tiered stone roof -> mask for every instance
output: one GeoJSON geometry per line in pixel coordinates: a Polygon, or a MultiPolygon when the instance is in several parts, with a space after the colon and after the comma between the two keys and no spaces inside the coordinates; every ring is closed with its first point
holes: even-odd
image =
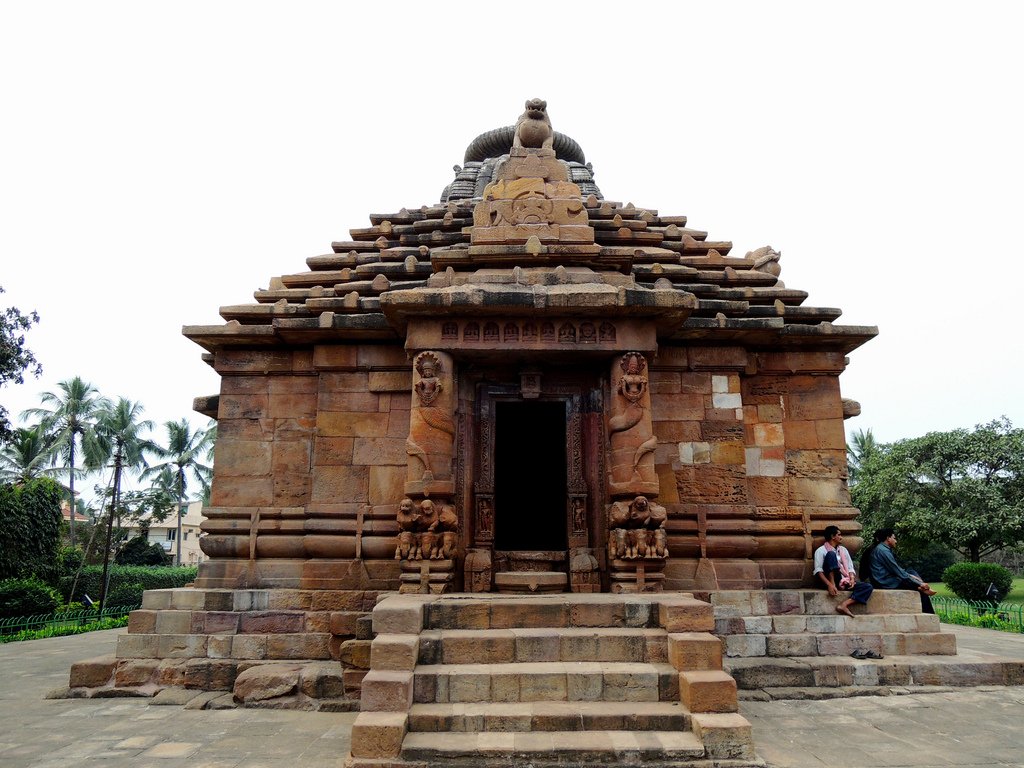
{"type": "MultiPolygon", "coordinates": [[[[269,289],[254,292],[255,303],[221,307],[224,325],[185,327],[184,334],[212,352],[224,347],[288,346],[341,341],[402,340],[407,314],[491,314],[555,308],[559,283],[580,285],[579,294],[557,306],[561,313],[597,316],[603,313],[659,316],[658,337],[663,342],[690,344],[742,344],[750,348],[816,347],[847,353],[878,333],[875,327],[834,325],[842,310],[804,305],[808,293],[788,288],[780,281],[779,254],[767,246],[735,258],[730,241],[710,239],[708,233],[689,226],[686,216],[660,213],[657,209],[602,199],[578,146],[568,138],[568,160],[559,158],[569,182],[574,182],[594,240],[587,247],[533,242],[479,249],[471,244],[475,209],[501,158],[474,159],[471,174],[456,166],[456,180],[444,190],[445,202],[370,215],[370,226],[350,230],[350,239],[333,242],[331,253],[307,258],[305,270],[272,278],[269,289]],[[619,297],[610,303],[595,286],[619,297]],[[461,199],[471,184],[475,195],[461,199]]],[[[475,139],[466,158],[494,146],[503,148],[502,128],[475,139]]]]}

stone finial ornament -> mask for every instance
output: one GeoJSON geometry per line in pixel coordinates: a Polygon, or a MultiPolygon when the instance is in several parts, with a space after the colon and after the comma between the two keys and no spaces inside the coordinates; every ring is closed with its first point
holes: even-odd
{"type": "Polygon", "coordinates": [[[518,118],[515,128],[513,147],[553,149],[553,132],[550,119],[546,110],[547,106],[546,101],[537,98],[526,101],[524,113],[518,118]]]}

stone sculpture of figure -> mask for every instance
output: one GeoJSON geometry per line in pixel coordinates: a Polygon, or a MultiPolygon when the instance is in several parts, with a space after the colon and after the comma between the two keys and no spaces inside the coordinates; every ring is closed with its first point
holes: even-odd
{"type": "Polygon", "coordinates": [[[620,362],[623,372],[619,388],[622,395],[631,403],[639,403],[645,392],[648,382],[643,373],[646,366],[646,362],[641,354],[633,352],[625,354],[620,362]]]}
{"type": "Polygon", "coordinates": [[[609,554],[614,559],[630,559],[656,557],[663,558],[667,556],[667,535],[663,528],[668,514],[664,507],[653,502],[643,495],[638,495],[631,501],[616,501],[609,507],[609,554]]]}
{"type": "Polygon", "coordinates": [[[451,531],[444,531],[442,534],[442,543],[440,553],[441,559],[450,559],[456,554],[458,536],[457,532],[451,531]]]}
{"type": "Polygon", "coordinates": [[[419,527],[421,531],[428,531],[433,532],[437,529],[438,521],[438,510],[430,499],[425,499],[419,504],[420,514],[420,523],[419,527]]]}
{"type": "Polygon", "coordinates": [[[539,99],[531,99],[525,103],[525,112],[518,118],[515,128],[513,147],[553,149],[553,132],[550,119],[546,111],[546,101],[539,99]]]}
{"type": "Polygon", "coordinates": [[[440,371],[440,362],[436,357],[428,353],[424,353],[417,358],[416,363],[417,371],[420,375],[420,379],[415,386],[415,390],[423,406],[430,406],[442,392],[443,384],[437,375],[440,371]]]}
{"type": "Polygon", "coordinates": [[[430,528],[432,530],[446,532],[457,532],[459,528],[459,523],[455,508],[451,505],[441,503],[439,507],[435,521],[430,528]]]}
{"type": "Polygon", "coordinates": [[[419,545],[420,557],[416,559],[440,559],[437,554],[440,537],[432,531],[425,531],[419,535],[419,545]]]}
{"type": "Polygon", "coordinates": [[[403,530],[398,533],[398,541],[395,554],[395,559],[400,560],[404,559],[409,560],[417,560],[416,534],[411,531],[403,530]]]}
{"type": "Polygon", "coordinates": [[[394,559],[404,559],[413,560],[418,559],[418,548],[417,544],[420,518],[420,510],[411,499],[405,498],[400,502],[397,516],[397,520],[400,530],[394,559]]]}

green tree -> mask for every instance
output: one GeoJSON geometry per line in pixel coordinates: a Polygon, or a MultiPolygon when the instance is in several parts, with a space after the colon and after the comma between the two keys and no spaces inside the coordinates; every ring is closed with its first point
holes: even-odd
{"type": "MultiPolygon", "coordinates": [[[[121,483],[123,473],[138,474],[146,468],[146,454],[155,451],[155,445],[142,435],[153,427],[152,422],[141,418],[144,408],[141,404],[122,397],[115,403],[106,403],[99,413],[95,428],[87,434],[84,444],[87,465],[97,469],[109,463],[113,471],[111,500],[104,554],[104,584],[110,557],[114,519],[120,520],[121,483]]],[[[104,605],[105,588],[100,597],[100,609],[104,605]]]]}
{"type": "Polygon", "coordinates": [[[878,444],[875,439],[871,428],[866,431],[858,430],[851,435],[851,442],[847,444],[847,450],[849,477],[849,482],[851,486],[855,484],[859,478],[861,467],[878,449],[878,444]]]}
{"type": "Polygon", "coordinates": [[[52,462],[53,445],[41,426],[26,428],[18,428],[14,430],[9,441],[0,448],[0,482],[22,484],[41,476],[51,476],[58,470],[50,466],[52,462]]]}
{"type": "Polygon", "coordinates": [[[990,553],[1024,541],[1024,430],[1016,428],[1004,417],[969,431],[964,429],[934,433],[881,446],[862,463],[857,484],[851,489],[855,503],[862,511],[866,528],[895,527],[905,543],[921,548],[931,541],[948,546],[975,563],[990,553]]]}
{"type": "Polygon", "coordinates": [[[38,478],[19,485],[0,485],[0,578],[38,576],[44,579],[50,578],[57,564],[60,536],[61,515],[60,508],[62,488],[50,478],[38,478]]]}
{"type": "Polygon", "coordinates": [[[63,458],[68,473],[71,515],[69,521],[70,545],[75,546],[75,521],[76,513],[75,478],[80,472],[76,465],[77,449],[94,426],[100,411],[109,406],[109,402],[101,396],[93,385],[77,377],[58,383],[58,392],[44,392],[40,397],[41,407],[27,410],[22,414],[22,418],[39,418],[42,427],[53,436],[54,455],[63,458]]]}
{"type": "MultiPolygon", "coordinates": [[[[19,384],[23,383],[26,370],[37,378],[42,372],[42,368],[32,353],[25,345],[25,332],[40,320],[34,311],[25,316],[15,306],[0,310],[0,387],[12,382],[19,384]]],[[[0,405],[0,443],[7,441],[11,435],[11,427],[6,408],[0,405]]],[[[0,293],[5,292],[0,285],[0,293]]]]}
{"type": "Polygon", "coordinates": [[[183,503],[189,491],[189,481],[193,480],[193,487],[198,486],[201,497],[208,493],[212,468],[204,461],[209,461],[216,435],[215,426],[202,430],[193,430],[186,418],[177,422],[169,421],[164,424],[167,434],[166,445],[158,447],[154,454],[163,461],[154,465],[148,472],[163,476],[164,485],[170,479],[170,486],[177,500],[177,524],[175,566],[181,566],[181,520],[183,513],[183,503]]]}

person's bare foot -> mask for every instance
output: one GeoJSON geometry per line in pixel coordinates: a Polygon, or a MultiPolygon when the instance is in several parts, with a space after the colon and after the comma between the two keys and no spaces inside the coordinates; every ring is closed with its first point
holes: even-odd
{"type": "Polygon", "coordinates": [[[930,589],[924,590],[925,594],[929,596],[933,596],[937,594],[938,593],[934,590],[929,588],[930,589]]]}
{"type": "Polygon", "coordinates": [[[854,618],[854,614],[846,606],[841,604],[835,607],[836,612],[843,614],[851,618],[854,618]]]}

